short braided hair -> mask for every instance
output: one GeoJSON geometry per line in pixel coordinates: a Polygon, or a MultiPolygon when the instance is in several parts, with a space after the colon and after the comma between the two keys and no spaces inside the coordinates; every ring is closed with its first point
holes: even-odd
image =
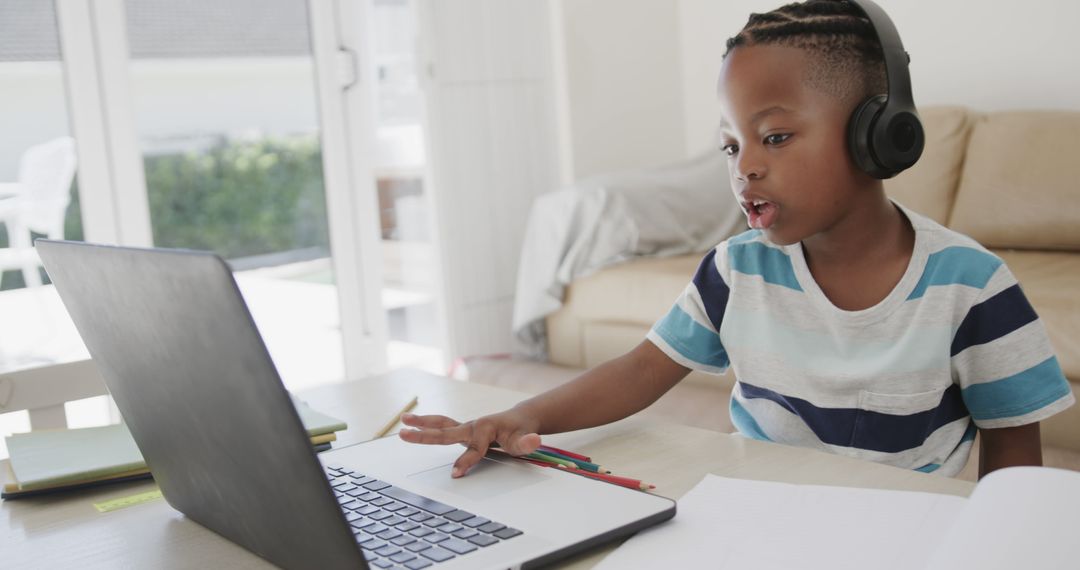
{"type": "Polygon", "coordinates": [[[724,59],[738,46],[777,45],[799,48],[808,51],[812,62],[804,78],[810,86],[845,100],[862,100],[870,96],[887,92],[887,79],[881,45],[871,23],[856,6],[845,0],[808,0],[804,2],[788,4],[766,13],[752,13],[743,29],[735,36],[727,39],[724,59]]]}

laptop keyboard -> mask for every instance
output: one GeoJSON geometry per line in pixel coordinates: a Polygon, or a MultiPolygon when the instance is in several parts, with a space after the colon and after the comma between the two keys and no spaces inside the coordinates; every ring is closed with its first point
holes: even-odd
{"type": "Polygon", "coordinates": [[[326,471],[336,497],[371,568],[405,568],[416,570],[455,558],[521,535],[522,531],[407,491],[371,477],[350,470],[337,467],[327,467],[326,471]]]}

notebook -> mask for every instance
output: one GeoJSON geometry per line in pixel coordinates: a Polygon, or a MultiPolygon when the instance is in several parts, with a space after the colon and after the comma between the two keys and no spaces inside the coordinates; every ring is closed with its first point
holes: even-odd
{"type": "Polygon", "coordinates": [[[360,568],[400,564],[415,567],[433,563],[446,570],[543,566],[594,545],[624,537],[675,515],[675,503],[667,498],[513,460],[487,456],[465,478],[450,478],[451,465],[461,453],[461,446],[420,446],[390,436],[315,454],[228,266],[220,257],[206,252],[116,247],[38,239],[36,247],[57,290],[148,463],[169,506],[183,513],[187,521],[198,523],[282,568],[360,568]],[[407,518],[396,513],[418,511],[407,518]]]}
{"type": "MultiPolygon", "coordinates": [[[[13,435],[5,438],[10,454],[9,464],[13,482],[5,485],[2,498],[14,498],[43,492],[80,488],[91,485],[150,477],[146,463],[127,427],[122,424],[98,427],[63,430],[44,430],[13,435]]],[[[335,432],[347,429],[347,424],[341,420],[315,410],[294,396],[293,403],[316,451],[326,450],[330,442],[337,440],[335,432]]]]}

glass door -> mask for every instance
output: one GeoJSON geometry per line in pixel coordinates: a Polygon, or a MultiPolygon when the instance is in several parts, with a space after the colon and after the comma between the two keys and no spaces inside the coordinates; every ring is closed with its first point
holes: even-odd
{"type": "Polygon", "coordinates": [[[318,89],[307,0],[188,0],[123,0],[131,110],[144,177],[154,246],[213,250],[227,259],[286,385],[293,391],[345,378],[341,317],[328,218],[318,89]]]}
{"type": "Polygon", "coordinates": [[[288,389],[295,390],[409,364],[438,372],[443,363],[437,261],[430,225],[416,68],[413,0],[64,0],[5,0],[0,5],[0,164],[0,366],[0,435],[40,427],[103,425],[120,419],[105,396],[81,399],[104,392],[84,347],[45,274],[34,265],[33,238],[45,236],[124,245],[192,248],[217,251],[229,262],[288,389]],[[60,410],[8,413],[12,390],[27,377],[12,378],[33,367],[43,367],[67,391],[60,410]]]}
{"type": "MultiPolygon", "coordinates": [[[[32,244],[35,238],[83,240],[83,222],[77,178],[80,162],[70,123],[63,55],[54,2],[36,0],[6,0],[0,4],[0,124],[5,125],[0,131],[0,458],[8,456],[2,436],[31,429],[31,417],[26,411],[8,411],[16,393],[14,383],[3,375],[37,367],[88,359],[88,354],[42,267],[32,244]]],[[[105,395],[67,403],[67,424],[74,427],[104,424],[110,420],[109,403],[105,395]]]]}
{"type": "Polygon", "coordinates": [[[373,171],[377,188],[383,269],[382,299],[388,324],[388,364],[390,368],[411,367],[442,374],[448,370],[441,302],[437,249],[432,228],[433,213],[429,180],[419,46],[416,0],[372,0],[372,66],[375,79],[375,139],[373,171]]]}

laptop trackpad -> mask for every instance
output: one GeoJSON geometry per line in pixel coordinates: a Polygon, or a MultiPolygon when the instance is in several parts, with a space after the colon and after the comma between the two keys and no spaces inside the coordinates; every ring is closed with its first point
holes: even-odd
{"type": "Polygon", "coordinates": [[[463,477],[455,479],[451,477],[452,464],[448,464],[415,473],[408,476],[409,480],[477,501],[489,499],[511,491],[517,491],[529,486],[547,481],[548,477],[540,473],[533,467],[513,462],[502,462],[485,457],[463,477]]]}

